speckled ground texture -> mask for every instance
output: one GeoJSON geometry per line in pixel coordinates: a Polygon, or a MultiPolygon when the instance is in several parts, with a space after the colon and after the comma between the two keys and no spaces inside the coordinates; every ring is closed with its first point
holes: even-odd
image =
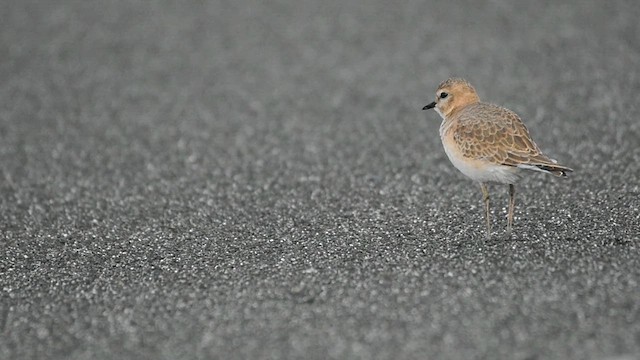
{"type": "Polygon", "coordinates": [[[640,359],[640,24],[639,2],[419,1],[102,1],[7,1],[0,3],[0,359],[531,359],[594,359],[625,360],[640,359]],[[440,120],[435,112],[421,111],[442,79],[462,75],[474,84],[484,100],[509,107],[521,115],[541,148],[577,171],[565,180],[534,173],[518,186],[515,236],[505,237],[507,186],[492,186],[494,238],[485,241],[480,189],[449,164],[437,134],[440,120]]]}

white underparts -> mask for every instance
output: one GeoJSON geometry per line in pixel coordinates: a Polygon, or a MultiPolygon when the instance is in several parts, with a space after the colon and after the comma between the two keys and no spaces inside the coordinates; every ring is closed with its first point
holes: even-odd
{"type": "Polygon", "coordinates": [[[490,163],[491,162],[480,160],[474,160],[465,158],[453,149],[451,149],[445,145],[445,151],[451,162],[455,167],[465,175],[475,181],[482,182],[494,182],[506,184],[513,184],[517,183],[521,176],[521,171],[519,168],[510,166],[490,163]]]}

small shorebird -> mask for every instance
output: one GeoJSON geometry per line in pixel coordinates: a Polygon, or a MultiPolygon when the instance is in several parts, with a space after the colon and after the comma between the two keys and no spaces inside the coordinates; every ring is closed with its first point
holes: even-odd
{"type": "Polygon", "coordinates": [[[491,228],[488,183],[493,182],[509,185],[509,204],[507,232],[510,236],[513,221],[515,202],[515,183],[525,174],[525,170],[537,171],[563,177],[573,170],[544,155],[531,137],[528,130],[518,115],[507,109],[491,104],[481,102],[474,88],[465,79],[451,78],[440,84],[436,91],[436,101],[424,106],[423,110],[434,109],[443,119],[439,132],[446,154],[455,167],[471,179],[480,183],[485,206],[487,237],[490,238],[491,228]]]}

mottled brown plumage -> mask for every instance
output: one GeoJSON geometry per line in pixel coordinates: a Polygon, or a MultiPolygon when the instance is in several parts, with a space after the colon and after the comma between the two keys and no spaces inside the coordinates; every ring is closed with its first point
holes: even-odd
{"type": "Polygon", "coordinates": [[[457,119],[451,120],[458,122],[457,126],[450,128],[453,132],[453,138],[463,155],[468,158],[488,161],[494,163],[516,167],[520,165],[530,165],[549,172],[557,176],[566,176],[566,172],[571,170],[559,165],[542,153],[539,147],[533,141],[527,128],[516,113],[495,105],[483,103],[477,103],[466,106],[454,115],[457,119]]]}

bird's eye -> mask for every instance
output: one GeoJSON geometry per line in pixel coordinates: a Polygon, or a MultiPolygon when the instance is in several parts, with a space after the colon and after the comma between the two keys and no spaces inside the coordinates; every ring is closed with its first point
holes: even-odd
{"type": "Polygon", "coordinates": [[[448,93],[444,92],[443,91],[440,95],[441,100],[442,99],[445,99],[448,95],[448,93]]]}

